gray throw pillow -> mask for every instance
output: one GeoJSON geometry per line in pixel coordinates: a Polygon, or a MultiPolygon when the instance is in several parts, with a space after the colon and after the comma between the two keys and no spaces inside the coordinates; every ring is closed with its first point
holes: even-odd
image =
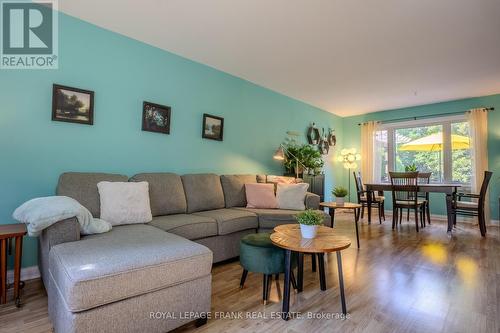
{"type": "Polygon", "coordinates": [[[307,191],[309,184],[305,183],[300,183],[298,184],[277,184],[277,190],[276,195],[278,203],[278,207],[281,209],[302,210],[305,210],[305,199],[307,191]]]}

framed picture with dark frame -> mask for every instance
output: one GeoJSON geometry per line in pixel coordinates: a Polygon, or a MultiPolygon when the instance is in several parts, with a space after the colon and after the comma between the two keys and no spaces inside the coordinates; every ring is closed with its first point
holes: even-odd
{"type": "Polygon", "coordinates": [[[144,101],[143,104],[142,131],[158,132],[156,133],[170,134],[171,107],[144,101]]]}
{"type": "Polygon", "coordinates": [[[207,114],[203,114],[202,138],[220,141],[224,141],[223,140],[224,118],[207,114]]]}
{"type": "Polygon", "coordinates": [[[52,111],[52,121],[58,121],[93,125],[94,107],[94,92],[92,91],[55,84],[53,86],[52,111]]]}

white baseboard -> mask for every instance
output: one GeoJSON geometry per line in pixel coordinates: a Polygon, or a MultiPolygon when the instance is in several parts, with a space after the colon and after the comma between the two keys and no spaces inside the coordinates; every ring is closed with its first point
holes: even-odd
{"type": "MultiPolygon", "coordinates": [[[[457,216],[457,224],[458,222],[469,223],[476,223],[477,225],[477,217],[473,217],[457,216]]],[[[433,219],[441,221],[447,221],[447,217],[448,216],[444,215],[431,214],[431,220],[433,219]]],[[[490,219],[490,223],[486,225],[496,226],[500,226],[500,221],[498,220],[490,219]]],[[[387,211],[388,210],[385,211],[386,215],[392,216],[392,211],[387,211]]]]}
{"type": "MultiPolygon", "coordinates": [[[[21,280],[24,281],[33,279],[41,277],[40,276],[40,272],[38,266],[29,266],[31,267],[27,267],[21,268],[21,280]]],[[[9,270],[8,272],[7,270],[7,280],[11,282],[14,280],[14,272],[13,270],[9,270]]]]}
{"type": "MultiPolygon", "coordinates": [[[[457,216],[457,222],[466,223],[477,224],[477,217],[476,217],[457,216]]],[[[443,215],[431,214],[431,220],[434,219],[440,221],[447,221],[447,216],[443,215]]],[[[490,219],[490,223],[486,225],[491,226],[500,226],[500,220],[490,219]]],[[[393,217],[392,216],[392,210],[385,210],[386,217],[387,216],[393,217]]],[[[372,212],[372,217],[378,218],[378,214],[375,208],[372,212]]],[[[348,213],[352,214],[354,210],[351,209],[347,210],[339,210],[344,213],[348,213]]],[[[365,210],[365,218],[367,218],[367,214],[365,210]]],[[[412,216],[414,215],[409,215],[412,216]]]]}

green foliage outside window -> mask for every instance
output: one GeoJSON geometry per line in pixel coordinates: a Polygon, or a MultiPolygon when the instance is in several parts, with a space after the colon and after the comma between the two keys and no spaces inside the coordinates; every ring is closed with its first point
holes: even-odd
{"type": "MultiPolygon", "coordinates": [[[[414,168],[421,172],[432,172],[431,181],[438,182],[443,181],[444,175],[444,169],[443,151],[439,146],[431,151],[403,151],[399,149],[404,145],[409,142],[437,133],[443,133],[442,125],[434,125],[432,126],[426,126],[411,128],[403,128],[395,130],[395,171],[413,171],[414,168]]],[[[472,166],[470,149],[454,149],[451,153],[452,181],[463,183],[467,183],[471,181],[472,166]]],[[[451,134],[454,134],[469,137],[469,127],[467,122],[461,122],[451,124],[451,134]]]]}
{"type": "MultiPolygon", "coordinates": [[[[472,157],[470,149],[452,150],[452,179],[454,182],[467,183],[471,183],[472,167],[472,157]]],[[[470,137],[469,124],[466,122],[461,122],[459,123],[453,123],[451,127],[451,134],[455,134],[470,137]]]]}

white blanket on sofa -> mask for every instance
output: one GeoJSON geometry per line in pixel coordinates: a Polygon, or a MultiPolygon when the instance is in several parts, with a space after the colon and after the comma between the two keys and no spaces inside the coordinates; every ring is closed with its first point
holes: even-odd
{"type": "Polygon", "coordinates": [[[93,218],[89,210],[83,206],[77,201],[72,198],[64,196],[51,196],[49,197],[42,197],[33,199],[26,202],[16,209],[13,214],[13,218],[19,222],[27,224],[28,234],[31,236],[37,236],[46,228],[59,221],[74,217],[76,217],[80,225],[80,232],[85,235],[108,232],[112,228],[111,224],[103,220],[93,218]]]}

